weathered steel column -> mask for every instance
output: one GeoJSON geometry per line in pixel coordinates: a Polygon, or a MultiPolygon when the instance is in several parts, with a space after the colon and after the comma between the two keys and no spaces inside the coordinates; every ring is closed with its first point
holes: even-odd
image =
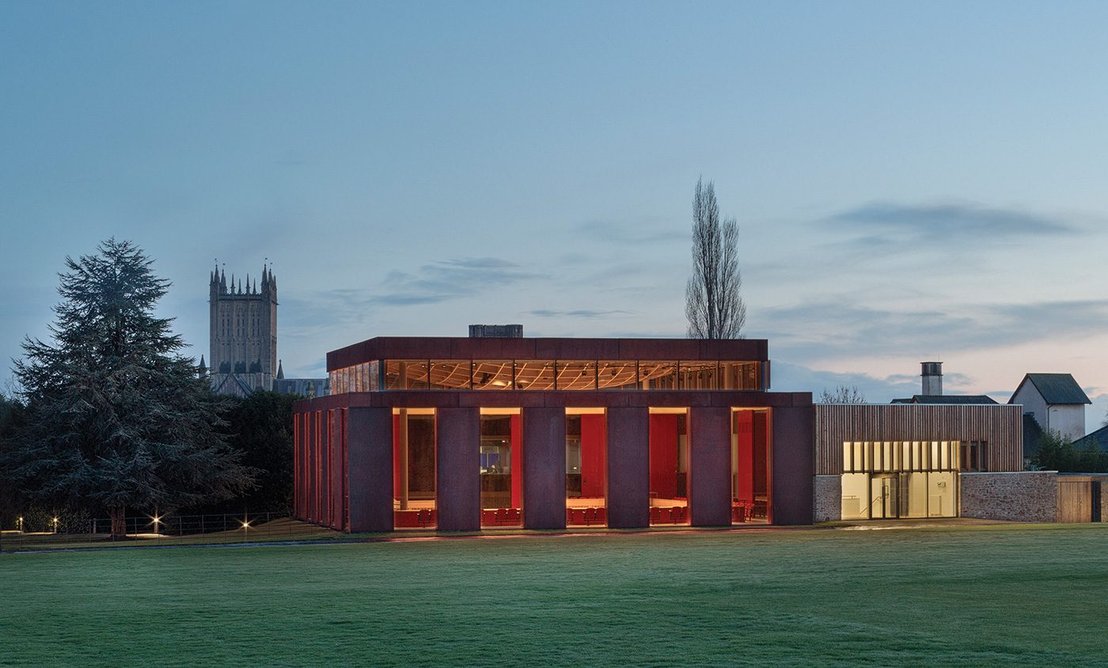
{"type": "Polygon", "coordinates": [[[345,453],[345,440],[342,431],[342,415],[344,409],[336,408],[331,410],[329,423],[330,427],[330,452],[331,474],[330,479],[331,501],[331,516],[329,526],[337,530],[344,530],[343,521],[345,517],[344,507],[345,453]]]}
{"type": "Polygon", "coordinates": [[[436,409],[436,492],[437,528],[441,531],[476,531],[480,529],[480,416],[478,407],[450,407],[436,409]]]}
{"type": "Polygon", "coordinates": [[[607,411],[607,510],[608,526],[614,528],[643,528],[649,526],[649,416],[647,407],[609,407],[607,411]]]}
{"type": "Polygon", "coordinates": [[[772,428],[770,432],[770,479],[768,518],[771,523],[781,525],[811,524],[813,520],[814,445],[814,410],[808,397],[806,406],[803,400],[797,400],[797,406],[772,408],[772,428]]]}
{"type": "Polygon", "coordinates": [[[730,407],[691,407],[689,422],[689,495],[691,525],[696,526],[729,526],[731,522],[730,455],[730,407]]]}
{"type": "Polygon", "coordinates": [[[315,523],[319,521],[317,497],[319,468],[318,446],[317,411],[309,410],[305,415],[307,437],[306,441],[308,456],[307,485],[307,518],[309,522],[315,523]]]}
{"type": "Polygon", "coordinates": [[[392,414],[390,407],[355,408],[351,407],[347,418],[349,527],[350,532],[391,531],[394,527],[393,521],[392,414]]]}
{"type": "Polygon", "coordinates": [[[320,451],[321,455],[319,496],[320,502],[319,523],[324,526],[330,526],[331,514],[330,480],[331,474],[330,431],[330,410],[325,409],[317,412],[318,427],[320,435],[320,451]]]}
{"type": "Polygon", "coordinates": [[[525,407],[522,412],[523,432],[523,513],[524,527],[528,529],[564,529],[566,525],[565,412],[563,407],[525,407]]]}

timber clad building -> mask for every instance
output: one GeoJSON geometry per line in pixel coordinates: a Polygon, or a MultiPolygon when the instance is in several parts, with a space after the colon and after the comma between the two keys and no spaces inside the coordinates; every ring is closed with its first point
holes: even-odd
{"type": "Polygon", "coordinates": [[[332,395],[298,402],[295,412],[295,514],[299,518],[347,532],[386,531],[408,527],[460,532],[499,527],[558,530],[572,525],[639,529],[657,525],[808,524],[814,521],[913,517],[1004,516],[1009,479],[988,477],[1022,470],[1022,407],[954,402],[930,394],[927,383],[913,402],[887,405],[812,405],[811,393],[770,392],[766,340],[590,339],[536,338],[477,328],[469,338],[377,337],[330,353],[326,356],[332,395]],[[975,505],[963,513],[961,490],[966,480],[975,505]]]}

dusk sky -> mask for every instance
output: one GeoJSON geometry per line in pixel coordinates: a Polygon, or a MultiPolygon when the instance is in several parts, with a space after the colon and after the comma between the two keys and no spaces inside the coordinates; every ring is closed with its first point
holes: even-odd
{"type": "Polygon", "coordinates": [[[738,218],[748,337],[769,339],[774,389],[819,391],[842,383],[859,385],[871,402],[919,393],[919,361],[942,360],[948,393],[985,393],[1005,402],[1026,372],[1069,372],[1098,402],[1085,414],[1089,430],[1101,424],[1108,401],[1108,299],[1103,265],[1108,241],[1108,38],[1108,2],[787,2],[120,3],[0,2],[0,282],[0,381],[9,378],[24,335],[46,338],[65,257],[91,253],[107,237],[134,240],[155,260],[154,270],[174,283],[160,307],[197,356],[208,354],[208,275],[217,260],[229,276],[257,278],[267,257],[279,282],[279,353],[287,376],[323,376],[325,351],[378,335],[466,335],[469,323],[523,323],[527,336],[684,336],[684,287],[690,271],[691,201],[697,178],[714,181],[723,214],[738,218]]]}

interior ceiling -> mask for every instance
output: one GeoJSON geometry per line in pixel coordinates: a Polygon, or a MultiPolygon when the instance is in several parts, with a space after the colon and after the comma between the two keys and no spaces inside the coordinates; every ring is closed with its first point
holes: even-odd
{"type": "MultiPolygon", "coordinates": [[[[555,376],[555,361],[515,361],[515,378],[513,379],[513,361],[477,361],[473,362],[472,389],[509,389],[513,388],[539,390],[574,390],[605,389],[629,385],[674,374],[677,366],[675,362],[600,362],[558,363],[555,376]]],[[[430,384],[434,387],[468,389],[470,385],[470,365],[468,361],[453,362],[435,362],[430,365],[430,384]]],[[[427,363],[421,362],[401,363],[410,385],[427,383],[427,363]]],[[[392,385],[394,374],[390,370],[388,384],[392,385]]]]}

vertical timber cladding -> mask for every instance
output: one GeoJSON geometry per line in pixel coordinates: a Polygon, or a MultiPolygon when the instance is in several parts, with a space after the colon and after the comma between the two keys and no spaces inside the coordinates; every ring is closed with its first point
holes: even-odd
{"type": "Polygon", "coordinates": [[[843,473],[843,443],[851,441],[929,441],[934,440],[987,441],[987,467],[989,471],[1021,471],[1023,467],[1022,407],[1017,405],[860,404],[820,404],[815,406],[815,475],[839,475],[843,473]]]}

